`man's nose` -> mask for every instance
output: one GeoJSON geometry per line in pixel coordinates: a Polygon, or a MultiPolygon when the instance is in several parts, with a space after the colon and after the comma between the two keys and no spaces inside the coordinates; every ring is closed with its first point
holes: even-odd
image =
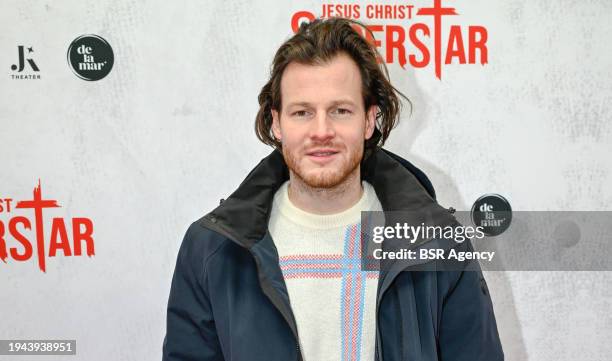
{"type": "Polygon", "coordinates": [[[333,127],[333,124],[331,120],[326,112],[319,112],[313,121],[311,132],[311,137],[320,140],[324,140],[335,137],[335,131],[333,127]]]}

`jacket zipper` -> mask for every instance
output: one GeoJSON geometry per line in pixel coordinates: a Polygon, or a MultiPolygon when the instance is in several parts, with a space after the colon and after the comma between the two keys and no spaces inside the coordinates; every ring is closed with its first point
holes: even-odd
{"type": "Polygon", "coordinates": [[[376,357],[376,361],[383,361],[382,352],[380,349],[382,347],[381,342],[380,330],[379,323],[379,308],[380,302],[382,299],[388,288],[387,286],[384,290],[383,289],[377,299],[376,310],[376,340],[375,345],[376,357]]]}
{"type": "MultiPolygon", "coordinates": [[[[382,299],[391,286],[393,282],[403,271],[412,266],[408,266],[404,267],[397,272],[389,282],[387,286],[383,289],[382,289],[380,294],[378,295],[376,307],[376,341],[375,346],[376,354],[375,352],[376,361],[383,361],[382,352],[380,348],[382,347],[381,342],[380,330],[379,325],[379,306],[382,299]]],[[[383,279],[381,282],[385,281],[383,279]]]]}
{"type": "Polygon", "coordinates": [[[263,290],[266,295],[277,309],[283,316],[287,322],[293,334],[296,341],[296,346],[298,358],[297,361],[303,361],[303,357],[301,353],[297,331],[293,325],[288,321],[290,315],[287,314],[280,309],[277,304],[273,297],[270,296],[266,290],[267,289],[274,293],[273,289],[261,276],[260,267],[259,265],[260,261],[250,250],[249,251],[256,262],[258,275],[258,279],[263,290]],[[264,282],[267,287],[264,287],[264,282]]]}
{"type": "Polygon", "coordinates": [[[296,341],[296,348],[298,357],[297,361],[303,361],[303,356],[301,352],[298,335],[297,332],[296,327],[289,322],[290,316],[284,312],[277,304],[274,297],[271,296],[266,290],[273,292],[273,287],[265,281],[260,270],[260,261],[258,257],[253,254],[249,248],[244,246],[241,242],[237,241],[234,237],[230,235],[225,231],[216,225],[216,217],[207,214],[204,219],[211,222],[207,222],[207,228],[220,234],[244,248],[246,248],[254,259],[257,267],[258,279],[263,292],[282,315],[288,324],[293,334],[296,341]]]}
{"type": "MultiPolygon", "coordinates": [[[[400,269],[393,277],[385,288],[381,290],[381,291],[377,298],[376,311],[376,332],[375,355],[376,361],[383,361],[382,352],[380,349],[382,347],[381,343],[381,339],[379,325],[379,306],[382,299],[384,295],[390,287],[394,280],[403,272],[407,269],[413,265],[409,265],[400,269]]],[[[451,215],[455,213],[456,211],[452,206],[448,210],[451,215]]],[[[384,279],[380,281],[384,283],[384,279]]],[[[420,262],[415,265],[421,264],[420,262]]],[[[398,310],[399,313],[402,310],[398,310]]]]}

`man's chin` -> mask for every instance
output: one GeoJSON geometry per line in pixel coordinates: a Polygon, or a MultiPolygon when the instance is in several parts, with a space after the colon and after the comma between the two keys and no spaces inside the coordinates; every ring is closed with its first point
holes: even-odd
{"type": "Polygon", "coordinates": [[[337,170],[323,170],[319,169],[321,170],[316,170],[302,174],[296,174],[304,183],[310,187],[315,188],[333,188],[339,185],[347,177],[337,170]]]}
{"type": "Polygon", "coordinates": [[[343,164],[342,159],[334,159],[330,162],[320,164],[303,158],[296,162],[296,159],[287,154],[284,154],[286,164],[292,172],[302,183],[311,188],[328,189],[341,185],[357,168],[360,163],[356,160],[352,167],[347,167],[347,164],[343,164]]]}

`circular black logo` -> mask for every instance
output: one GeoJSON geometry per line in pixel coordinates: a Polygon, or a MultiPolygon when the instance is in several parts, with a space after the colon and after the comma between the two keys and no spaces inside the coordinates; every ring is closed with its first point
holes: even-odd
{"type": "Polygon", "coordinates": [[[512,218],[512,210],[510,204],[505,198],[498,194],[486,194],[477,199],[471,210],[471,214],[472,220],[475,226],[483,228],[483,232],[488,236],[496,236],[506,231],[510,225],[512,218]]]}
{"type": "Polygon", "coordinates": [[[98,35],[88,34],[90,35],[83,35],[75,39],[69,46],[67,56],[69,65],[75,74],[82,79],[90,81],[100,80],[109,74],[113,66],[114,60],[113,50],[107,41],[98,35]]]}

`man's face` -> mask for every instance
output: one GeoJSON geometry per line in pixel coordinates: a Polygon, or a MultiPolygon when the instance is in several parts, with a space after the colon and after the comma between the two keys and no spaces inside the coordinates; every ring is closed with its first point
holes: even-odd
{"type": "Polygon", "coordinates": [[[365,112],[361,88],[362,82],[358,66],[348,55],[341,53],[323,65],[306,65],[293,62],[286,67],[282,75],[281,86],[282,110],[272,110],[273,121],[272,128],[275,137],[281,141],[284,159],[293,175],[302,179],[308,186],[318,188],[330,188],[342,183],[351,173],[359,171],[359,165],[363,155],[364,140],[371,138],[374,129],[376,107],[372,106],[365,112]]]}

